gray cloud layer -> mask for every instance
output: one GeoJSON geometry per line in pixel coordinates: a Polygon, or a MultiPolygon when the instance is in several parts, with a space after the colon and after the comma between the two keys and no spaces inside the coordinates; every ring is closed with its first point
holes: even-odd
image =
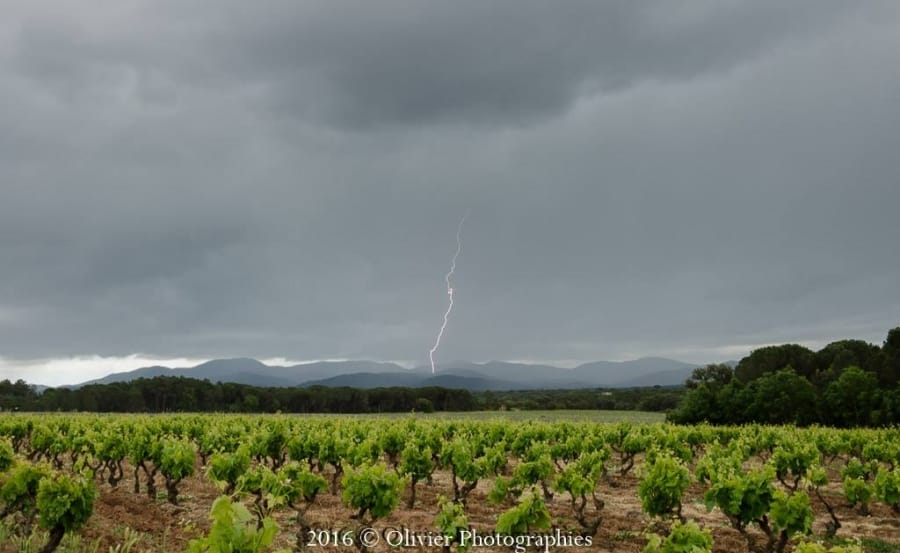
{"type": "Polygon", "coordinates": [[[894,2],[476,2],[101,2],[77,13],[66,3],[11,2],[0,28],[0,356],[26,358],[85,354],[190,356],[366,357],[424,362],[446,304],[443,282],[459,216],[471,207],[455,285],[457,302],[440,358],[591,359],[662,353],[709,361],[760,343],[856,336],[876,340],[900,321],[898,238],[900,81],[894,52],[900,51],[900,7],[894,2]]]}

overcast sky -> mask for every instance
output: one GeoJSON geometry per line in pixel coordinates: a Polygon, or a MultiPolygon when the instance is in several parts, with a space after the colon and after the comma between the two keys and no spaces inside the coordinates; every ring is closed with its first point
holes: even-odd
{"type": "Polygon", "coordinates": [[[575,1],[512,0],[400,1],[96,0],[92,2],[6,0],[0,20],[0,375],[66,383],[155,359],[184,361],[233,356],[292,359],[359,358],[425,364],[448,301],[444,283],[460,217],[469,208],[454,285],[456,302],[437,360],[527,360],[565,363],[659,355],[700,362],[739,358],[760,344],[795,342],[816,346],[847,336],[881,343],[890,327],[900,325],[900,165],[900,2],[819,0],[575,1]]]}

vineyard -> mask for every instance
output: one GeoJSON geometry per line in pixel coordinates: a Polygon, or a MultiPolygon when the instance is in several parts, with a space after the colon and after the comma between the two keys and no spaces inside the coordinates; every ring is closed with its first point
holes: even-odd
{"type": "Polygon", "coordinates": [[[900,551],[900,429],[836,429],[755,426],[725,427],[657,424],[401,418],[394,419],[216,415],[113,416],[0,414],[0,552],[96,551],[100,552],[425,551],[615,551],[665,553],[716,551],[835,553],[900,551]]]}

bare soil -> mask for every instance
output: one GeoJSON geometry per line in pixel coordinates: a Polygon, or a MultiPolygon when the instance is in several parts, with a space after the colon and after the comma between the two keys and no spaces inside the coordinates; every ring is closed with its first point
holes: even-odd
{"type": "MultiPolygon", "coordinates": [[[[197,474],[181,483],[180,505],[169,505],[161,492],[158,498],[150,498],[144,493],[134,494],[130,474],[115,488],[102,483],[93,516],[82,532],[84,543],[100,542],[99,552],[109,552],[109,547],[123,542],[125,529],[129,528],[141,535],[139,545],[131,551],[164,552],[181,552],[192,538],[202,536],[209,528],[209,509],[219,492],[198,467],[197,474]]],[[[598,495],[605,501],[601,525],[590,546],[549,547],[546,551],[575,553],[579,551],[628,553],[641,552],[646,543],[648,532],[665,529],[667,522],[652,520],[642,512],[637,492],[638,478],[631,475],[613,478],[600,486],[598,495]]],[[[824,491],[843,525],[838,532],[838,538],[867,538],[881,541],[880,553],[893,547],[900,552],[900,517],[887,506],[873,503],[867,517],[847,506],[837,485],[824,491]]],[[[417,487],[417,500],[413,509],[407,509],[404,500],[390,516],[374,524],[379,531],[408,529],[413,534],[438,534],[434,523],[439,496],[453,495],[449,473],[437,472],[431,484],[420,482],[417,487]]],[[[695,484],[687,492],[683,511],[684,515],[712,531],[715,553],[749,553],[748,538],[730,527],[726,518],[718,510],[708,511],[703,502],[703,488],[695,484]]],[[[358,529],[360,524],[352,519],[353,511],[342,504],[340,496],[326,493],[318,498],[306,515],[313,528],[329,532],[358,529]]],[[[508,507],[492,505],[486,497],[492,483],[483,481],[469,495],[467,512],[471,526],[483,535],[492,534],[498,515],[508,507]]],[[[564,534],[578,535],[580,527],[572,515],[568,496],[556,494],[549,503],[554,525],[564,534]]],[[[298,527],[291,509],[284,509],[275,516],[281,528],[277,546],[298,551],[296,535],[298,527]]],[[[813,506],[816,514],[813,539],[822,539],[829,518],[824,506],[813,496],[813,506]]],[[[391,549],[383,542],[369,550],[374,553],[391,551],[438,552],[441,548],[413,545],[391,549]]],[[[308,548],[311,551],[350,552],[358,549],[333,543],[325,547],[308,548]]],[[[760,545],[764,543],[764,536],[758,529],[747,530],[751,540],[760,545]]],[[[487,553],[511,551],[505,547],[483,547],[472,550],[487,553]]],[[[0,553],[13,551],[0,545],[0,553]]],[[[544,551],[531,546],[527,551],[544,551]]]]}

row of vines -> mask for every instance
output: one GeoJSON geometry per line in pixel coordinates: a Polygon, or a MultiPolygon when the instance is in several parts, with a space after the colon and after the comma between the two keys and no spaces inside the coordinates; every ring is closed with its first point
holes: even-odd
{"type": "Polygon", "coordinates": [[[560,531],[582,538],[578,543],[589,546],[602,526],[610,491],[624,478],[638,478],[637,493],[646,520],[645,553],[706,552],[715,548],[711,529],[685,515],[686,492],[699,488],[707,510],[721,513],[724,522],[745,538],[748,550],[772,553],[794,550],[804,553],[863,550],[857,545],[827,547],[819,544],[841,534],[839,504],[863,515],[873,508],[884,509],[900,519],[900,429],[836,429],[752,426],[734,427],[404,419],[301,418],[284,416],[176,415],[167,416],[39,415],[0,415],[0,521],[21,539],[41,535],[41,553],[56,551],[67,534],[77,533],[91,516],[95,500],[102,489],[129,486],[131,492],[177,505],[184,480],[199,475],[217,484],[221,496],[210,506],[211,525],[206,533],[190,542],[187,551],[272,551],[289,533],[292,550],[306,550],[317,531],[306,516],[320,498],[333,493],[352,513],[352,532],[327,536],[330,545],[367,551],[370,547],[358,530],[376,526],[402,504],[434,513],[435,547],[443,551],[467,551],[472,525],[469,520],[473,492],[480,484],[495,513],[491,530],[502,536],[538,536],[560,531]],[[443,484],[438,501],[425,505],[416,493],[424,486],[436,486],[438,473],[443,484]],[[562,497],[568,511],[564,518],[553,516],[547,504],[562,497]]]}

